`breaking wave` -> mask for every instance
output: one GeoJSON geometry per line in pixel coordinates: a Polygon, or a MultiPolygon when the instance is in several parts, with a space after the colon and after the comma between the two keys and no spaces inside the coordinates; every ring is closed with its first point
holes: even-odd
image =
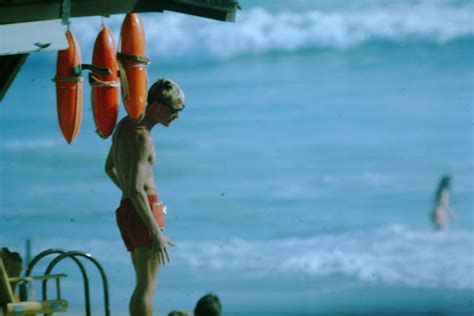
{"type": "Polygon", "coordinates": [[[439,233],[428,231],[416,231],[402,225],[393,225],[374,231],[355,231],[337,235],[320,235],[304,239],[288,239],[268,241],[249,241],[238,239],[225,243],[206,242],[196,244],[196,242],[180,243],[179,259],[193,267],[202,269],[209,266],[213,269],[224,270],[263,276],[269,274],[282,276],[286,275],[301,274],[315,277],[340,276],[354,278],[364,282],[427,288],[474,289],[473,273],[474,269],[474,261],[472,257],[473,243],[472,233],[465,231],[439,233]]]}
{"type": "MultiPolygon", "coordinates": [[[[442,46],[453,41],[474,36],[474,25],[473,21],[474,3],[467,3],[456,5],[439,1],[429,2],[425,1],[412,4],[402,2],[385,6],[343,9],[328,11],[313,9],[274,12],[261,7],[255,7],[240,11],[236,23],[226,23],[174,13],[154,14],[156,13],[142,14],[147,40],[148,55],[158,58],[167,59],[193,60],[197,58],[217,59],[221,60],[246,55],[260,55],[272,52],[293,52],[320,49],[328,49],[345,50],[376,41],[399,43],[407,41],[420,41],[442,46]]],[[[100,19],[98,17],[73,20],[72,28],[83,48],[84,56],[90,57],[94,41],[100,27],[100,19]]],[[[116,15],[108,19],[106,23],[112,30],[117,42],[123,15],[116,15]]]]}
{"type": "MultiPolygon", "coordinates": [[[[394,224],[375,230],[356,230],[344,233],[315,235],[307,238],[287,238],[276,240],[245,240],[238,238],[227,240],[208,241],[182,240],[172,251],[173,262],[184,270],[197,271],[208,270],[226,274],[231,274],[258,279],[274,276],[291,278],[296,275],[303,275],[314,278],[335,277],[339,276],[355,279],[361,282],[371,284],[401,285],[416,288],[441,288],[467,290],[474,290],[474,261],[472,255],[474,242],[472,232],[459,230],[439,233],[429,230],[418,230],[399,224],[394,224]]],[[[81,239],[62,238],[58,236],[53,238],[34,238],[35,253],[53,246],[68,249],[82,249],[98,256],[107,264],[125,264],[129,262],[128,256],[116,255],[124,252],[122,240],[116,239],[104,240],[95,238],[81,239]]],[[[14,249],[22,249],[21,240],[0,235],[0,241],[14,249]]]]}

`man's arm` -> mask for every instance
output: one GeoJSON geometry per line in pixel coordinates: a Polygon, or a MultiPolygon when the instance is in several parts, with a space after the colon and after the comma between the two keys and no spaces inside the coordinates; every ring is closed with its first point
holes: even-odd
{"type": "Polygon", "coordinates": [[[105,172],[118,188],[122,190],[115,166],[113,156],[113,147],[112,145],[109,151],[106,161],[105,168],[105,172]]]}

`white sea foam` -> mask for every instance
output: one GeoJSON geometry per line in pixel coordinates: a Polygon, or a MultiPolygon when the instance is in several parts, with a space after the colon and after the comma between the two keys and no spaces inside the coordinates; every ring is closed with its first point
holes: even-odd
{"type": "MultiPolygon", "coordinates": [[[[309,9],[302,11],[291,10],[275,12],[259,7],[254,7],[238,12],[238,19],[236,23],[225,23],[173,13],[142,15],[147,39],[148,54],[154,57],[187,59],[205,56],[212,58],[223,59],[244,55],[256,55],[271,52],[290,52],[323,48],[334,49],[347,49],[375,40],[394,42],[402,42],[412,39],[420,39],[440,45],[464,37],[472,37],[474,33],[473,15],[474,3],[456,5],[441,1],[422,1],[414,3],[403,2],[384,6],[373,6],[350,8],[343,6],[338,10],[325,10],[309,9]]],[[[79,40],[86,56],[90,56],[95,38],[99,30],[100,18],[76,19],[71,27],[79,40]]],[[[123,15],[116,15],[107,20],[108,25],[114,33],[117,43],[123,15]]]]}
{"type": "Polygon", "coordinates": [[[304,239],[290,239],[267,241],[248,241],[236,239],[226,243],[205,242],[201,243],[190,242],[180,244],[181,250],[177,251],[179,259],[196,268],[208,268],[260,275],[269,275],[302,274],[317,277],[340,275],[357,279],[364,282],[431,288],[440,287],[459,289],[474,289],[473,273],[474,269],[473,248],[473,238],[470,232],[457,232],[437,233],[430,231],[413,231],[402,225],[393,225],[370,232],[354,232],[337,235],[322,235],[304,239]]]}
{"type": "Polygon", "coordinates": [[[390,187],[393,188],[400,183],[400,176],[388,173],[375,171],[362,171],[361,173],[351,174],[346,173],[337,175],[324,174],[320,175],[301,175],[285,181],[272,183],[272,192],[269,193],[272,197],[289,199],[310,198],[317,198],[325,195],[321,188],[332,190],[350,187],[354,187],[370,189],[378,188],[378,189],[390,187]]]}
{"type": "MultiPolygon", "coordinates": [[[[226,241],[180,241],[178,246],[172,251],[173,262],[187,269],[208,269],[221,273],[239,274],[243,277],[258,278],[272,276],[283,276],[304,275],[315,278],[322,277],[341,276],[372,284],[382,284],[397,285],[424,288],[474,289],[474,260],[472,256],[474,244],[472,232],[466,231],[450,231],[442,233],[431,231],[414,230],[402,225],[391,225],[372,231],[355,231],[338,234],[319,235],[307,238],[289,238],[278,240],[245,240],[236,238],[226,241]]],[[[35,253],[53,246],[70,250],[77,249],[89,252],[106,264],[125,264],[129,262],[121,240],[73,239],[56,237],[56,238],[36,238],[33,242],[35,253]]],[[[22,242],[12,238],[0,235],[0,240],[13,249],[23,249],[22,242]]]]}

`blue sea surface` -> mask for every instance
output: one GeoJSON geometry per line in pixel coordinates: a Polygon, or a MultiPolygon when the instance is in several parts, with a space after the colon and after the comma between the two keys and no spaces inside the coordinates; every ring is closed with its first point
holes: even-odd
{"type": "MultiPolygon", "coordinates": [[[[154,308],[162,315],[175,308],[192,311],[197,298],[212,290],[222,299],[225,315],[317,315],[362,314],[471,315],[474,311],[473,115],[474,89],[474,5],[470,0],[402,1],[382,3],[368,0],[354,2],[324,1],[243,1],[236,23],[223,23],[175,13],[143,14],[148,52],[152,62],[148,69],[150,85],[157,77],[168,77],[178,82],[186,93],[186,109],[170,129],[158,125],[152,132],[158,156],[154,170],[160,196],[168,207],[167,234],[178,244],[171,252],[171,263],[160,270],[154,308]],[[453,178],[451,205],[456,214],[446,232],[435,232],[430,219],[437,183],[445,173],[453,178]]],[[[0,244],[24,254],[26,239],[31,239],[34,254],[50,247],[88,251],[103,264],[109,277],[112,314],[125,315],[134,283],[133,269],[115,222],[115,213],[121,194],[104,173],[104,164],[110,142],[96,135],[90,104],[90,88],[85,81],[82,128],[72,146],[63,140],[57,121],[54,82],[56,52],[31,54],[0,107],[0,244]]],[[[53,270],[70,274],[63,284],[63,296],[70,300],[72,315],[82,315],[83,297],[81,275],[71,262],[63,262],[53,270]]],[[[73,19],[71,27],[80,42],[84,62],[90,62],[93,43],[100,26],[100,18],[73,19]]],[[[99,275],[91,269],[93,309],[102,312],[102,295],[99,275]]],[[[106,20],[118,40],[122,14],[106,20]]],[[[35,271],[40,274],[47,265],[41,265],[35,271]]],[[[126,115],[122,106],[119,117],[126,115]]]]}

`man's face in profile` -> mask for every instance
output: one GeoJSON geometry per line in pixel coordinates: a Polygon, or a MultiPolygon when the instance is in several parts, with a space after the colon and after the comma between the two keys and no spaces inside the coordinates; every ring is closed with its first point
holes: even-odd
{"type": "Polygon", "coordinates": [[[156,114],[158,115],[158,122],[163,125],[167,127],[169,127],[173,121],[179,118],[180,114],[180,112],[185,108],[184,104],[182,104],[178,106],[172,106],[160,101],[155,101],[155,106],[157,110],[156,114]]]}

